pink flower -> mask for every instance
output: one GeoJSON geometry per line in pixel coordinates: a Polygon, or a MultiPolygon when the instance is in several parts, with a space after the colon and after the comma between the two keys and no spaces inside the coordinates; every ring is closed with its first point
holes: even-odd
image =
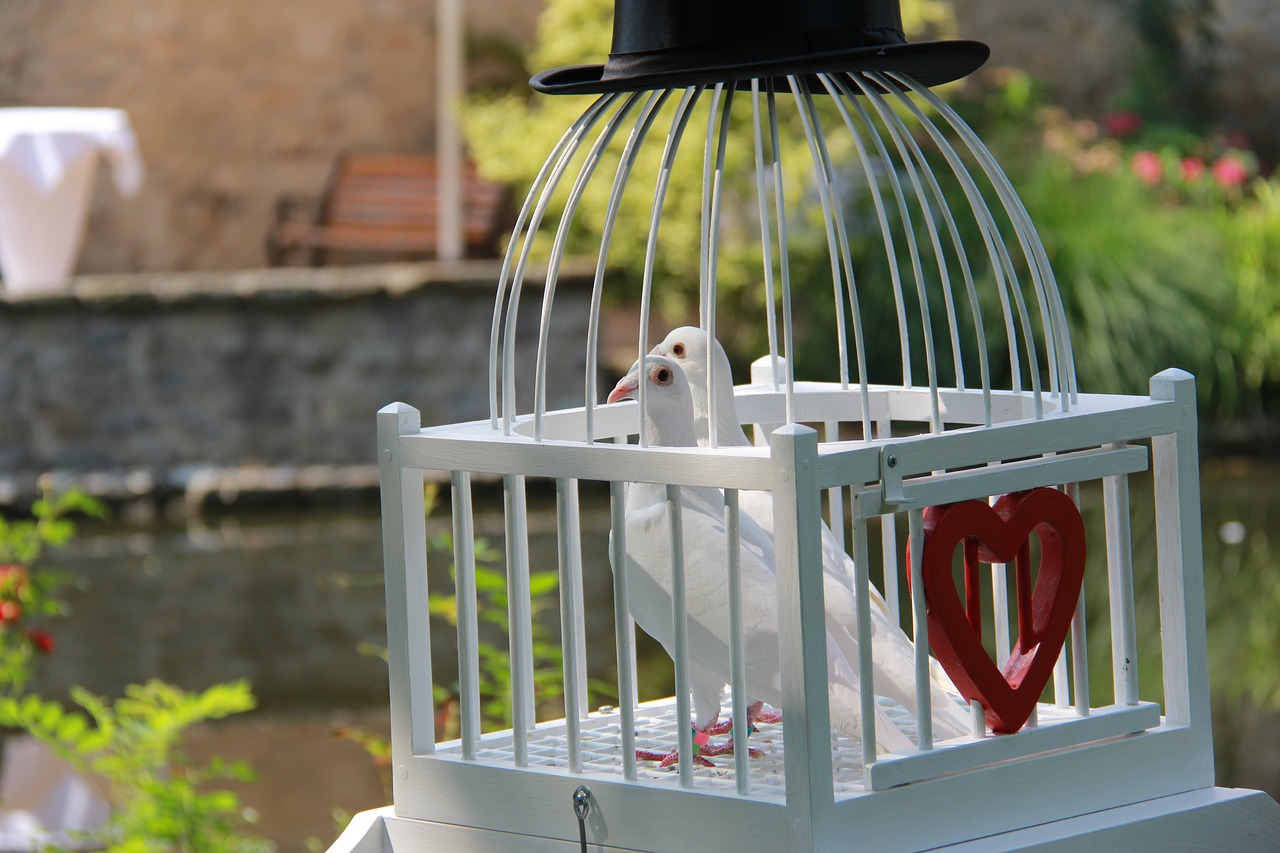
{"type": "Polygon", "coordinates": [[[1183,179],[1189,182],[1194,182],[1199,180],[1205,176],[1206,170],[1206,166],[1203,160],[1197,157],[1184,157],[1181,162],[1181,172],[1183,179]]]}
{"type": "Polygon", "coordinates": [[[15,622],[21,618],[22,610],[21,606],[15,601],[9,600],[0,601],[0,624],[15,622]]]}
{"type": "Polygon", "coordinates": [[[41,652],[45,654],[49,654],[53,652],[55,648],[55,641],[52,635],[37,629],[29,629],[26,634],[34,646],[41,652]]]}
{"type": "Polygon", "coordinates": [[[1141,116],[1131,111],[1126,111],[1109,114],[1105,117],[1103,122],[1107,132],[1110,136],[1117,138],[1125,138],[1133,136],[1141,130],[1143,123],[1141,116]]]}
{"type": "Polygon", "coordinates": [[[0,565],[0,591],[9,594],[17,594],[23,591],[27,582],[27,573],[25,567],[19,564],[9,563],[0,565]]]}
{"type": "Polygon", "coordinates": [[[1140,151],[1131,158],[1131,167],[1136,177],[1143,182],[1151,186],[1157,186],[1162,181],[1164,168],[1159,155],[1151,151],[1140,151]]]}
{"type": "Polygon", "coordinates": [[[1213,178],[1222,188],[1232,188],[1241,186],[1248,178],[1249,174],[1245,164],[1232,155],[1226,155],[1215,163],[1212,169],[1213,178]]]}

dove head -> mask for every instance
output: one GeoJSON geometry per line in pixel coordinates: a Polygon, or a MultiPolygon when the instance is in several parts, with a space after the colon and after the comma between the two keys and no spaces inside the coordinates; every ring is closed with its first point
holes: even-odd
{"type": "Polygon", "coordinates": [[[639,399],[641,376],[647,384],[645,391],[646,415],[646,437],[649,444],[656,446],[696,446],[697,442],[693,422],[693,406],[688,378],[674,360],[658,356],[646,356],[642,369],[636,367],[619,381],[608,397],[608,403],[614,403],[626,399],[639,399]]]}
{"type": "Polygon", "coordinates": [[[711,342],[714,367],[714,396],[717,444],[723,446],[737,446],[749,444],[739,422],[734,397],[732,373],[727,356],[719,342],[698,327],[684,326],[671,331],[664,340],[651,350],[651,355],[670,358],[680,365],[688,378],[692,396],[695,426],[699,445],[709,445],[711,407],[707,392],[709,375],[707,345],[711,342]]]}

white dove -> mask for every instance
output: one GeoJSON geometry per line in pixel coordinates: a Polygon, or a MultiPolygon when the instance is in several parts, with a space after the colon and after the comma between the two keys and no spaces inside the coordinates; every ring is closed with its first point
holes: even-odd
{"type": "MultiPolygon", "coordinates": [[[[873,584],[869,585],[876,692],[897,700],[913,714],[918,713],[915,687],[914,645],[893,619],[883,598],[873,584]]],[[[672,330],[665,339],[651,350],[651,356],[667,357],[677,361],[685,373],[691,389],[697,443],[707,447],[711,419],[707,391],[707,331],[687,326],[672,330]]],[[[827,615],[843,627],[832,632],[847,656],[851,654],[848,642],[852,638],[856,647],[856,594],[854,586],[854,564],[825,523],[820,524],[827,615]]],[[[731,369],[727,357],[718,340],[711,339],[715,365],[714,387],[717,445],[726,447],[751,446],[738,418],[731,369]]],[[[942,739],[967,735],[971,730],[971,716],[942,667],[931,660],[931,701],[935,735],[942,739]]],[[[774,527],[774,506],[771,492],[745,491],[739,493],[739,506],[772,538],[774,527]]]]}
{"type": "MultiPolygon", "coordinates": [[[[687,654],[696,732],[707,733],[719,718],[721,691],[730,669],[727,549],[722,492],[712,487],[682,487],[681,492],[684,566],[689,634],[687,654]]],[[[625,529],[628,585],[632,614],[638,624],[675,658],[671,597],[672,585],[671,538],[665,485],[633,482],[627,492],[625,529]]],[[[739,543],[742,598],[743,646],[747,661],[746,692],[755,711],[760,699],[780,707],[781,683],[774,545],[771,537],[746,515],[741,517],[739,543]]],[[[654,446],[696,446],[689,381],[674,361],[659,357],[645,358],[647,442],[654,446]]],[[[832,725],[843,734],[861,735],[858,675],[838,643],[827,643],[832,725]]],[[[877,707],[876,738],[880,751],[897,752],[915,748],[905,734],[877,707]]],[[[621,380],[607,399],[610,403],[637,398],[641,373],[637,369],[621,380]]]]}

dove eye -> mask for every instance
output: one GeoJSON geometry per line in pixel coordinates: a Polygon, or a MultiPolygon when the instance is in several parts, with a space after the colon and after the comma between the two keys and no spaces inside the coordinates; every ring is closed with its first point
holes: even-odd
{"type": "Polygon", "coordinates": [[[657,383],[663,385],[669,384],[671,381],[671,371],[667,368],[663,367],[655,371],[654,378],[657,383]]]}
{"type": "Polygon", "coordinates": [[[672,348],[673,355],[679,358],[684,358],[686,353],[684,344],[677,342],[672,348]]]}

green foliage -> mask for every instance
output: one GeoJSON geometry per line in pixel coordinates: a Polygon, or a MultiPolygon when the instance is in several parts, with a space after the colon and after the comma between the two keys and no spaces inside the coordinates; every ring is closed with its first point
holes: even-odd
{"type": "Polygon", "coordinates": [[[30,509],[30,518],[8,519],[0,516],[0,695],[19,695],[34,673],[38,658],[55,650],[54,638],[45,628],[47,621],[67,614],[69,609],[62,595],[67,588],[81,585],[79,577],[71,573],[51,570],[36,564],[45,548],[62,546],[75,534],[75,524],[68,516],[75,513],[101,518],[106,514],[105,507],[87,495],[74,490],[58,493],[46,488],[30,509]]]}
{"type": "MultiPolygon", "coordinates": [[[[473,544],[479,637],[478,649],[481,714],[486,725],[508,727],[512,724],[511,699],[510,655],[506,641],[509,629],[506,573],[496,566],[504,556],[481,536],[473,544]]],[[[554,570],[534,570],[529,577],[532,629],[533,687],[540,707],[556,708],[563,698],[563,655],[557,632],[548,627],[551,615],[558,610],[558,572],[554,570]]],[[[457,705],[460,684],[433,685],[435,705],[444,712],[437,724],[443,724],[443,739],[458,735],[457,705]]],[[[458,617],[456,591],[432,592],[429,597],[429,615],[456,630],[458,617]]],[[[448,561],[451,580],[456,584],[456,567],[452,560],[454,541],[451,533],[445,532],[428,537],[428,553],[448,561]]],[[[429,515],[438,502],[438,486],[426,486],[426,510],[429,515]]],[[[612,696],[615,689],[609,683],[592,681],[591,686],[597,694],[612,696]]],[[[365,744],[376,760],[379,753],[365,744]]]]}
{"type": "Polygon", "coordinates": [[[1235,284],[1237,314],[1223,330],[1224,346],[1237,355],[1240,379],[1251,408],[1256,411],[1260,406],[1262,388],[1280,386],[1280,276],[1280,177],[1274,176],[1268,180],[1256,179],[1251,185],[1252,201],[1233,210],[1221,209],[1216,211],[1227,240],[1226,265],[1220,274],[1230,278],[1235,284]]]}
{"type": "Polygon", "coordinates": [[[1127,105],[1150,121],[1167,126],[1203,129],[1211,116],[1213,89],[1216,82],[1216,57],[1217,39],[1214,29],[1216,13],[1214,0],[1128,0],[1125,9],[1138,37],[1131,62],[1127,105]]]}
{"type": "Polygon", "coordinates": [[[254,817],[229,790],[208,790],[208,783],[220,780],[252,781],[254,775],[246,765],[215,758],[204,766],[193,766],[179,750],[182,733],[197,723],[251,710],[256,703],[246,681],[218,684],[200,693],[191,693],[156,680],[127,687],[124,696],[112,702],[77,687],[71,694],[83,712],[64,710],[59,704],[34,696],[0,698],[0,726],[19,727],[45,743],[79,771],[100,776],[110,784],[113,812],[108,827],[91,835],[111,853],[165,853],[176,850],[206,853],[270,851],[271,843],[242,833],[254,817]]]}

